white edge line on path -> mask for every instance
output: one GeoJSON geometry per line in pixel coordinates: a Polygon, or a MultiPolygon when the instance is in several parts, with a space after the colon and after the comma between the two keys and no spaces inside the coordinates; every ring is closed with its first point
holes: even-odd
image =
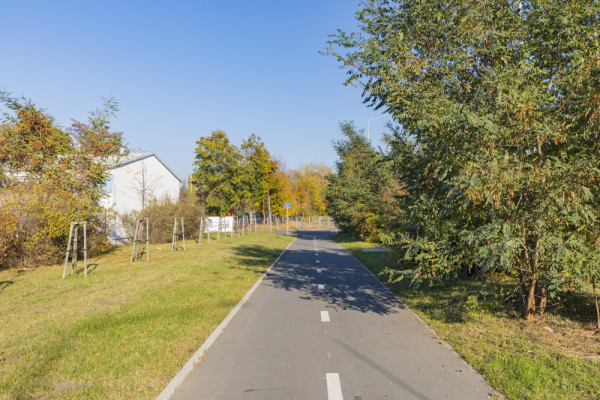
{"type": "Polygon", "coordinates": [[[327,373],[326,376],[328,396],[328,400],[343,400],[343,395],[342,395],[340,379],[338,373],[327,373]]]}
{"type": "Polygon", "coordinates": [[[174,393],[176,389],[193,369],[196,364],[200,361],[204,354],[211,346],[225,329],[230,322],[259,286],[267,275],[296,239],[293,239],[283,251],[237,304],[220,324],[193,355],[159,395],[155,400],[169,400],[174,393]]]}

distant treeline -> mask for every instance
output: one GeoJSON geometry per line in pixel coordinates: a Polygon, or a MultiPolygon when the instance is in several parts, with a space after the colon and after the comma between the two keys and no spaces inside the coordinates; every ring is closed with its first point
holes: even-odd
{"type": "Polygon", "coordinates": [[[239,148],[231,143],[225,132],[218,130],[197,140],[195,168],[191,178],[192,191],[196,194],[200,203],[205,205],[208,214],[213,215],[238,214],[251,211],[268,217],[269,207],[273,215],[286,216],[284,204],[290,202],[289,216],[326,215],[326,204],[323,190],[326,184],[325,177],[331,170],[323,164],[310,163],[293,170],[287,170],[283,162],[271,156],[261,138],[254,134],[243,140],[239,148]]]}

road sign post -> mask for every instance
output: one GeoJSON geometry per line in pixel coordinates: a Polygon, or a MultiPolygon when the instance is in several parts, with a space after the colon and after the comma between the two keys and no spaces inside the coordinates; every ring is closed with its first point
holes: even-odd
{"type": "Polygon", "coordinates": [[[290,203],[288,202],[287,201],[284,205],[284,206],[286,209],[286,236],[289,236],[289,213],[290,203]]]}

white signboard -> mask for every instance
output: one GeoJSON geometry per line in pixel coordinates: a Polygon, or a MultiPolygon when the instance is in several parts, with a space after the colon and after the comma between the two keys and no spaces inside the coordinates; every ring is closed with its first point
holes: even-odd
{"type": "MultiPolygon", "coordinates": [[[[204,232],[215,233],[219,231],[219,217],[207,217],[205,220],[205,224],[206,224],[204,232]]],[[[226,217],[221,217],[221,232],[233,232],[233,225],[234,219],[231,215],[226,217]]]]}

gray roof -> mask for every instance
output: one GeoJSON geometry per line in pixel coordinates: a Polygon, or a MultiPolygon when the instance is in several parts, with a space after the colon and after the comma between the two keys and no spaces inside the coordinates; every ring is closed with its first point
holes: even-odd
{"type": "Polygon", "coordinates": [[[116,169],[151,157],[155,157],[180,183],[184,182],[153,152],[144,152],[142,153],[131,153],[125,156],[122,156],[115,160],[117,165],[110,169],[116,169]]]}

